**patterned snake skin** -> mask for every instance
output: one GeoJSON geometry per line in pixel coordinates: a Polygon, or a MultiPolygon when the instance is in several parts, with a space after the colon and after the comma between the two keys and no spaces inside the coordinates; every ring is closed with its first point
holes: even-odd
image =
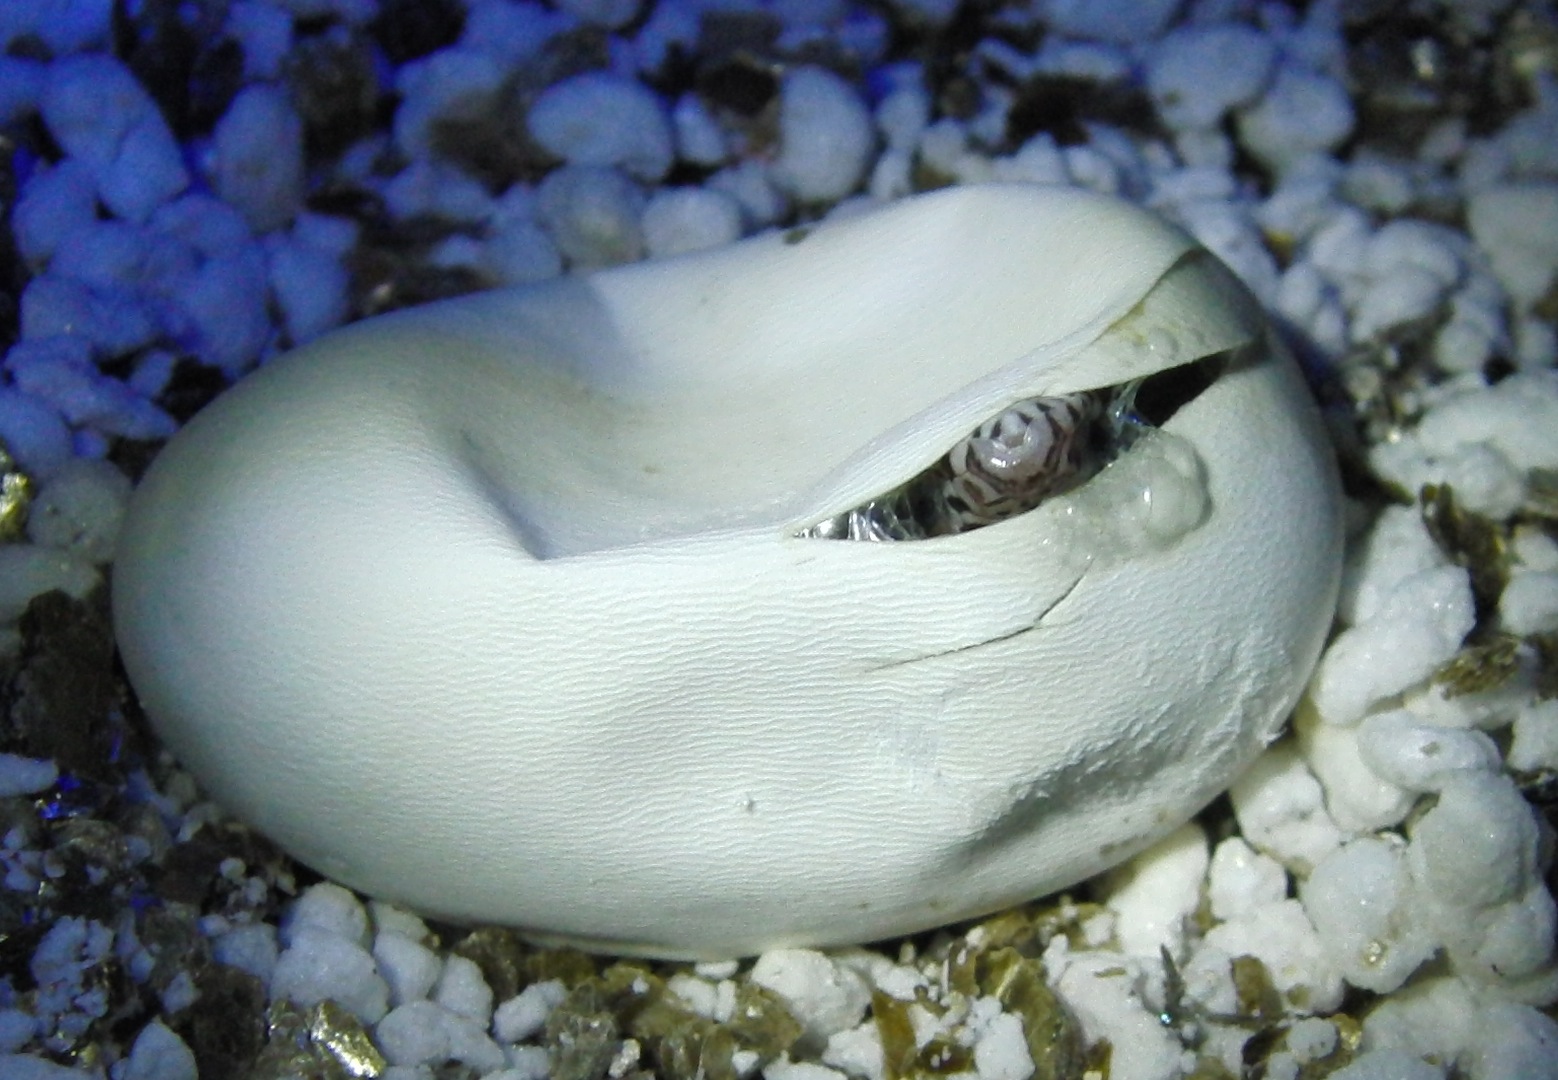
{"type": "Polygon", "coordinates": [[[1035,508],[1045,499],[1083,483],[1129,446],[1145,427],[1132,411],[1136,382],[1103,390],[1022,400],[982,424],[931,467],[895,490],[797,533],[802,537],[875,541],[910,540],[956,534],[1004,520],[1035,508]]]}

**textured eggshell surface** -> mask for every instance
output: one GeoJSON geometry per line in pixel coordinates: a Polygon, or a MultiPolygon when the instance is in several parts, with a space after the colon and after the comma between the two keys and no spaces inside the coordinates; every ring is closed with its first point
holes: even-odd
{"type": "Polygon", "coordinates": [[[133,499],[114,574],[115,617],[126,667],[156,729],[217,800],[331,878],[437,918],[510,924],[537,936],[612,951],[707,958],[881,938],[992,910],[1081,880],[1163,836],[1221,791],[1279,730],[1316,657],[1332,616],[1340,556],[1339,500],[1330,452],[1301,379],[1231,275],[1177,231],[1128,204],[1065,189],[987,186],[922,196],[852,219],[706,253],[449,301],[356,324],[267,365],[198,415],[156,460],[133,499]],[[1010,520],[958,535],[882,544],[798,537],[795,532],[910,478],[988,416],[1024,397],[1102,387],[1232,350],[1231,368],[1089,483],[1010,520]],[[1154,521],[1185,518],[1155,540],[1154,521]]]}

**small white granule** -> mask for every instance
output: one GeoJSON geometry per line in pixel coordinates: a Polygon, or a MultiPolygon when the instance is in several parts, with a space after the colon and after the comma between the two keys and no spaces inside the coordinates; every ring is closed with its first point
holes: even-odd
{"type": "Polygon", "coordinates": [[[772,181],[769,170],[761,160],[748,158],[724,169],[710,177],[705,186],[731,195],[741,205],[744,217],[750,228],[757,229],[773,225],[787,212],[789,203],[772,181]]]}
{"type": "Polygon", "coordinates": [[[1464,509],[1497,519],[1504,519],[1518,511],[1525,499],[1525,479],[1511,461],[1495,447],[1486,443],[1477,443],[1458,447],[1438,461],[1443,481],[1452,487],[1458,504],[1464,509]]]}
{"type": "Polygon", "coordinates": [[[1205,199],[1233,201],[1238,196],[1238,184],[1225,166],[1202,164],[1156,171],[1150,177],[1151,189],[1146,201],[1152,207],[1170,207],[1205,199]]]}
{"type": "Polygon", "coordinates": [[[265,245],[271,290],[279,305],[288,340],[294,345],[302,344],[343,323],[349,314],[349,276],[338,253],[323,250],[278,232],[266,237],[265,245]]]}
{"type": "Polygon", "coordinates": [[[151,343],[159,333],[158,322],[152,310],[134,290],[118,285],[93,286],[52,273],[46,273],[33,279],[24,287],[21,305],[21,325],[24,344],[56,336],[67,336],[109,354],[121,355],[151,343]]]}
{"type": "Polygon", "coordinates": [[[1340,634],[1323,655],[1312,684],[1313,701],[1324,722],[1340,725],[1355,725],[1371,706],[1426,679],[1457,652],[1476,619],[1468,572],[1456,566],[1416,572],[1397,583],[1368,618],[1340,634]]]}
{"type": "Polygon", "coordinates": [[[1551,965],[1558,912],[1541,879],[1540,828],[1531,809],[1506,777],[1464,773],[1446,785],[1437,803],[1411,830],[1408,861],[1424,903],[1421,914],[1445,947],[1454,969],[1464,977],[1494,984],[1535,974],[1551,965]]]}
{"type": "Polygon", "coordinates": [[[1201,886],[1209,865],[1209,852],[1204,830],[1190,822],[1106,875],[1102,882],[1106,906],[1117,914],[1115,933],[1121,951],[1127,955],[1157,958],[1164,947],[1173,955],[1182,955],[1187,923],[1199,906],[1201,886]]]}
{"type": "Polygon", "coordinates": [[[1508,752],[1507,763],[1511,769],[1532,772],[1545,769],[1558,771],[1558,700],[1550,699],[1526,703],[1519,709],[1513,724],[1513,738],[1508,752]]]}
{"type": "Polygon", "coordinates": [[[1354,209],[1350,214],[1342,213],[1343,205],[1337,195],[1338,178],[1333,166],[1291,171],[1280,179],[1269,197],[1254,210],[1255,215],[1265,232],[1302,244],[1319,232],[1340,222],[1347,234],[1355,237],[1360,250],[1368,235],[1367,219],[1354,209]]]}
{"type": "Polygon", "coordinates": [[[1437,944],[1417,919],[1412,893],[1413,884],[1404,862],[1404,843],[1387,838],[1364,837],[1346,844],[1319,864],[1300,890],[1303,905],[1330,961],[1350,984],[1379,993],[1393,992],[1435,951],[1437,944]]]}
{"type": "Polygon", "coordinates": [[[992,163],[993,179],[1005,182],[1015,182],[1065,185],[1071,183],[1064,154],[1049,133],[1040,133],[1029,138],[1011,157],[999,158],[992,163]]]}
{"type": "Polygon", "coordinates": [[[792,1062],[787,1052],[762,1070],[763,1080],[848,1080],[846,1074],[823,1065],[804,1062],[792,1062]]]}
{"type": "Polygon", "coordinates": [[[1178,966],[1179,974],[1184,986],[1185,1000],[1210,1015],[1233,1015],[1240,1009],[1238,992],[1233,981],[1232,958],[1220,949],[1206,946],[1202,943],[1195,948],[1189,958],[1178,966]]]}
{"type": "Polygon", "coordinates": [[[39,1033],[39,1020],[29,1012],[18,1008],[0,1008],[0,1054],[8,1054],[20,1049],[39,1033]]]}
{"type": "Polygon", "coordinates": [[[1339,1035],[1336,1025],[1328,1019],[1312,1017],[1299,1020],[1292,1024],[1284,1036],[1284,1046],[1300,1064],[1306,1064],[1326,1057],[1334,1051],[1339,1041],[1339,1035]]]}
{"type": "Polygon", "coordinates": [[[369,941],[367,913],[356,896],[342,886],[325,882],[310,887],[290,906],[279,927],[282,944],[290,946],[298,932],[305,929],[322,931],[358,945],[364,945],[369,941]]]}
{"type": "Polygon", "coordinates": [[[1148,49],[1144,79],[1161,117],[1174,129],[1208,129],[1216,126],[1228,110],[1251,103],[1265,88],[1272,73],[1277,50],[1271,39],[1252,27],[1234,23],[1180,26],[1148,49]]]}
{"type": "Polygon", "coordinates": [[[1229,956],[1252,956],[1263,962],[1274,988],[1282,994],[1290,1010],[1301,1013],[1321,1013],[1333,1011],[1340,1005],[1343,993],[1341,973],[1333,963],[1302,906],[1297,900],[1284,900],[1212,927],[1203,939],[1202,947],[1216,949],[1229,956]]]}
{"type": "Polygon", "coordinates": [[[283,65],[293,47],[293,20],[289,13],[263,0],[236,0],[228,9],[223,38],[237,42],[242,48],[245,79],[251,82],[277,79],[281,74],[283,65]]]}
{"type": "Polygon", "coordinates": [[[1437,792],[1450,777],[1464,771],[1496,771],[1500,765],[1500,756],[1494,742],[1483,732],[1437,727],[1421,723],[1415,715],[1405,710],[1393,710],[1367,717],[1357,730],[1359,750],[1364,763],[1376,776],[1400,787],[1416,792],[1437,792]]]}
{"type": "Polygon", "coordinates": [[[542,93],[530,107],[525,124],[538,143],[570,165],[615,166],[643,181],[658,181],[668,172],[673,159],[672,127],[665,108],[658,95],[635,80],[607,72],[590,72],[557,82],[542,93]]]}
{"type": "Polygon", "coordinates": [[[390,1005],[397,1007],[409,1002],[426,998],[439,978],[441,962],[438,956],[419,942],[398,933],[381,931],[375,938],[372,953],[379,972],[388,984],[390,1005]]]}
{"type": "Polygon", "coordinates": [[[1516,569],[1512,573],[1500,597],[1499,610],[1501,625],[1504,630],[1519,635],[1551,632],[1558,629],[1558,572],[1547,572],[1516,569]]]}
{"type": "Polygon", "coordinates": [[[1522,316],[1517,319],[1513,331],[1515,353],[1513,358],[1517,367],[1526,370],[1537,370],[1554,366],[1558,361],[1558,328],[1545,319],[1535,316],[1522,316]]]}
{"type": "Polygon", "coordinates": [[[84,598],[100,579],[98,573],[91,563],[57,549],[24,543],[0,544],[0,626],[12,622],[20,616],[34,597],[59,588],[77,599],[84,598]]]}
{"type": "Polygon", "coordinates": [[[864,1077],[868,1080],[883,1080],[885,1073],[884,1053],[879,1028],[875,1020],[868,1020],[854,1028],[831,1035],[820,1058],[824,1064],[837,1068],[852,1076],[864,1077]]]}
{"type": "Polygon", "coordinates": [[[461,50],[467,49],[489,55],[507,68],[515,67],[536,56],[556,34],[573,30],[577,27],[574,16],[541,4],[515,3],[511,0],[468,0],[464,27],[459,44],[461,50]]]}
{"type": "Polygon", "coordinates": [[[1417,197],[1420,182],[1417,174],[1412,167],[1401,161],[1361,149],[1346,165],[1341,190],[1349,201],[1368,210],[1390,215],[1399,215],[1408,211],[1417,197]]]}
{"type": "Polygon", "coordinates": [[[27,526],[29,538],[38,544],[62,549],[93,563],[105,563],[111,559],[131,490],[129,479],[114,466],[105,461],[78,458],[63,467],[41,487],[30,509],[27,526]]]}
{"type": "Polygon", "coordinates": [[[256,233],[287,225],[302,207],[304,190],[303,124],[284,91],[270,84],[253,84],[238,93],[213,132],[211,170],[213,187],[221,198],[237,209],[256,233]]]}
{"type": "Polygon", "coordinates": [[[7,753],[0,753],[0,798],[37,794],[50,788],[58,778],[58,768],[51,759],[35,759],[7,753]]]}
{"type": "Polygon", "coordinates": [[[1474,1080],[1558,1080],[1558,1022],[1529,1005],[1504,1002],[1494,1003],[1479,1011],[1472,1043],[1460,1062],[1466,1074],[1474,1080]]]}
{"type": "Polygon", "coordinates": [[[148,227],[115,220],[104,220],[75,230],[63,238],[50,264],[49,272],[96,287],[137,287],[154,278],[147,268],[162,260],[178,261],[185,257],[180,245],[168,245],[148,227]]]}
{"type": "Polygon", "coordinates": [[[981,1080],[1027,1080],[1036,1071],[1028,1049],[1021,1018],[1005,1012],[992,1016],[979,1032],[974,1047],[974,1064],[981,1080]]]}
{"type": "Polygon", "coordinates": [[[1400,582],[1415,573],[1448,565],[1448,561],[1429,533],[1417,507],[1391,505],[1381,512],[1366,538],[1351,547],[1350,557],[1344,569],[1337,613],[1344,623],[1352,625],[1370,618],[1400,582]]]}
{"type": "Polygon", "coordinates": [[[1287,874],[1278,862],[1256,851],[1241,837],[1231,837],[1218,845],[1211,856],[1207,888],[1212,916],[1221,922],[1248,913],[1258,907],[1280,901],[1287,896],[1287,874]]]}
{"type": "Polygon", "coordinates": [[[913,1002],[924,992],[936,995],[926,975],[912,965],[912,955],[902,958],[904,962],[895,964],[885,956],[875,953],[856,952],[842,955],[838,959],[858,972],[878,990],[900,1001],[913,1002]]]}
{"type": "Polygon", "coordinates": [[[751,972],[750,980],[782,997],[795,1017],[818,1043],[824,1043],[831,1034],[849,1029],[859,1023],[870,1003],[871,991],[865,980],[856,972],[835,962],[824,953],[805,949],[778,949],[759,956],[751,972]]]}
{"type": "Polygon", "coordinates": [[[890,149],[881,154],[872,168],[867,184],[867,193],[872,200],[883,203],[905,197],[913,192],[913,160],[908,152],[890,149]]]}
{"type": "Polygon", "coordinates": [[[1473,237],[1488,255],[1495,274],[1519,306],[1529,308],[1544,296],[1558,275],[1558,182],[1534,182],[1484,188],[1469,195],[1467,207],[1468,224],[1473,237]]]}
{"type": "MultiPolygon", "coordinates": [[[[547,1080],[551,1075],[551,1056],[545,1048],[536,1046],[509,1047],[505,1053],[509,1067],[487,1075],[482,1080],[547,1080]]],[[[745,1052],[737,1052],[731,1056],[734,1064],[745,1052]]],[[[745,1075],[744,1071],[737,1065],[737,1075],[745,1075]]],[[[757,1055],[750,1054],[755,1059],[757,1055]]]]}
{"type": "Polygon", "coordinates": [[[637,1039],[627,1038],[620,1043],[612,1059],[607,1065],[606,1074],[607,1080],[618,1080],[637,1070],[636,1066],[640,1063],[643,1047],[637,1039]]]}
{"type": "Polygon", "coordinates": [[[1289,869],[1305,874],[1341,842],[1341,832],[1326,809],[1323,789],[1291,743],[1280,743],[1263,754],[1229,789],[1241,833],[1251,845],[1275,858],[1289,869]]]}
{"type": "Polygon", "coordinates": [[[154,232],[176,238],[194,248],[200,255],[211,258],[223,255],[252,240],[252,231],[237,210],[208,193],[193,193],[182,197],[163,207],[153,216],[150,225],[154,232]]]}
{"type": "MultiPolygon", "coordinates": [[[[968,156],[968,133],[963,123],[953,118],[943,118],[928,126],[919,138],[918,153],[919,161],[925,167],[948,176],[954,176],[958,173],[960,161],[968,156]]],[[[1062,178],[1067,179],[1064,169],[1064,155],[1057,152],[1057,158],[1060,164],[1062,178]]]]}
{"type": "Polygon", "coordinates": [[[877,125],[889,149],[912,153],[918,145],[921,136],[929,124],[932,111],[929,95],[921,85],[905,85],[892,91],[877,106],[875,117],[877,125]]]}
{"type": "Polygon", "coordinates": [[[733,978],[739,970],[740,965],[738,961],[732,960],[702,961],[694,964],[694,971],[697,976],[703,979],[721,981],[733,978]]]}
{"type": "Polygon", "coordinates": [[[551,980],[529,985],[516,996],[500,1004],[495,1011],[492,1028],[494,1036],[505,1044],[519,1043],[529,1039],[541,1032],[551,1011],[567,997],[567,990],[560,981],[551,980]]]}
{"type": "Polygon", "coordinates": [[[1506,777],[1472,773],[1450,777],[1437,802],[1412,828],[1410,851],[1414,876],[1436,903],[1470,913],[1519,897],[1538,877],[1539,828],[1531,809],[1506,777]]]}
{"type": "Polygon", "coordinates": [[[1489,388],[1471,382],[1450,390],[1413,429],[1394,442],[1383,442],[1370,449],[1370,463],[1382,476],[1415,493],[1423,484],[1446,480],[1447,464],[1465,448],[1484,444],[1498,451],[1519,474],[1533,468],[1558,466],[1558,373],[1544,371],[1516,374],[1489,388]]]}
{"type": "Polygon", "coordinates": [[[375,1028],[375,1040],[389,1062],[400,1066],[439,1065],[449,1061],[458,1061],[484,1073],[502,1068],[506,1063],[502,1050],[475,1021],[452,1012],[435,1002],[424,1000],[405,1004],[384,1015],[375,1028]]]}
{"type": "Polygon", "coordinates": [[[1276,262],[1267,247],[1264,238],[1246,209],[1223,200],[1207,198],[1189,201],[1173,208],[1181,223],[1197,240],[1232,269],[1259,299],[1266,303],[1274,303],[1279,291],[1281,275],[1276,262]]]}
{"type": "Polygon", "coordinates": [[[1447,728],[1474,728],[1486,731],[1496,730],[1512,723],[1518,711],[1532,697],[1534,670],[1530,662],[1535,658],[1525,655],[1518,673],[1503,685],[1481,692],[1455,693],[1446,686],[1432,682],[1403,695],[1402,704],[1413,715],[1432,727],[1447,728]]]}
{"type": "Polygon", "coordinates": [[[1107,1039],[1112,1048],[1110,1071],[1112,1077],[1151,1078],[1177,1076],[1182,1048],[1174,1032],[1162,1025],[1141,999],[1146,965],[1157,963],[1124,957],[1111,950],[1070,952],[1062,935],[1057,937],[1043,955],[1051,986],[1076,1016],[1088,1045],[1107,1039]]]}
{"type": "Polygon", "coordinates": [[[549,173],[537,187],[537,217],[573,268],[585,269],[635,261],[643,256],[644,244],[641,219],[645,198],[641,190],[619,171],[609,167],[585,166],[564,166],[549,173]]]}
{"type": "MultiPolygon", "coordinates": [[[[402,98],[393,120],[394,142],[407,159],[414,161],[434,157],[429,134],[434,124],[446,115],[468,115],[475,109],[493,107],[493,99],[510,73],[503,59],[475,46],[463,45],[441,49],[403,65],[395,75],[395,88],[402,98]]],[[[467,34],[474,26],[467,22],[467,34]]]]}
{"type": "Polygon", "coordinates": [[[1299,745],[1306,761],[1325,790],[1326,805],[1333,820],[1346,833],[1368,832],[1397,825],[1407,816],[1416,800],[1415,795],[1378,775],[1362,760],[1356,727],[1343,727],[1322,722],[1305,702],[1295,715],[1299,745]]]}
{"type": "MultiPolygon", "coordinates": [[[[1125,186],[1118,163],[1092,144],[1079,144],[1064,147],[1061,152],[1065,162],[1067,175],[1074,184],[1107,195],[1119,194],[1125,186]]],[[[963,183],[981,182],[985,178],[978,174],[987,164],[982,154],[966,153],[959,158],[953,171],[955,176],[963,183]]]]}
{"type": "MultiPolygon", "coordinates": [[[[679,48],[686,55],[697,55],[701,29],[701,9],[694,4],[674,0],[652,4],[649,15],[632,39],[626,59],[644,72],[660,70],[672,48],[679,48]]],[[[497,0],[506,4],[508,0],[497,0]]]]}
{"type": "Polygon", "coordinates": [[[780,91],[779,152],[771,170],[775,185],[802,203],[820,203],[838,200],[851,193],[864,178],[875,140],[869,111],[854,87],[829,70],[805,64],[787,72],[780,91]]]}
{"type": "Polygon", "coordinates": [[[180,1037],[157,1020],[153,1020],[140,1031],[122,1068],[116,1067],[113,1072],[114,1080],[198,1080],[198,1071],[193,1053],[180,1037]]]}
{"type": "Polygon", "coordinates": [[[682,161],[707,167],[718,166],[727,160],[729,153],[724,133],[699,95],[688,92],[678,99],[671,112],[671,121],[677,156],[682,161]]]}
{"type": "Polygon", "coordinates": [[[433,991],[433,1000],[456,1014],[473,1020],[485,1028],[492,1014],[493,994],[478,966],[468,958],[451,954],[445,959],[442,972],[433,991]]]}
{"type": "Polygon", "coordinates": [[[104,54],[85,54],[56,60],[50,67],[40,100],[40,113],[52,136],[68,154],[82,160],[93,173],[100,199],[115,215],[131,221],[144,221],[161,205],[185,189],[190,180],[179,147],[156,104],[121,62],[104,54]]]}
{"type": "Polygon", "coordinates": [[[413,161],[383,185],[382,191],[386,208],[395,219],[404,222],[427,214],[458,222],[479,223],[489,220],[495,215],[494,200],[483,184],[446,161],[425,159],[413,161]]]}
{"type": "Polygon", "coordinates": [[[1454,1061],[1471,1042],[1481,1010],[1471,988],[1463,981],[1451,975],[1414,980],[1410,985],[1380,1001],[1363,1021],[1366,1044],[1376,1051],[1396,1050],[1436,1056],[1441,1061],[1454,1061]]]}
{"type": "Polygon", "coordinates": [[[1427,1061],[1421,1056],[1399,1050],[1368,1050],[1354,1058],[1349,1064],[1330,1074],[1331,1080],[1443,1080],[1445,1074],[1442,1068],[1427,1061]]]}
{"type": "Polygon", "coordinates": [[[1525,569],[1537,571],[1558,571],[1558,543],[1538,527],[1528,523],[1516,524],[1514,531],[1512,549],[1516,562],[1525,569]]]}
{"type": "Polygon", "coordinates": [[[92,226],[97,219],[96,182],[91,169],[78,158],[67,157],[55,165],[41,167],[27,179],[12,210],[12,231],[19,253],[32,264],[41,265],[49,260],[65,237],[92,226]]]}
{"type": "Polygon", "coordinates": [[[1338,285],[1350,300],[1365,286],[1367,278],[1362,269],[1373,231],[1369,218],[1358,209],[1349,205],[1336,205],[1323,221],[1317,223],[1306,244],[1307,260],[1330,281],[1338,285]]]}
{"type": "Polygon", "coordinates": [[[113,931],[101,923],[78,917],[66,917],[56,921],[39,942],[31,957],[29,969],[40,990],[48,1000],[39,1002],[41,1006],[64,1008],[81,990],[85,973],[108,957],[113,943],[113,931]]]}
{"type": "Polygon", "coordinates": [[[1558,980],[1552,961],[1558,932],[1558,907],[1544,885],[1536,882],[1523,895],[1486,913],[1475,928],[1475,933],[1449,939],[1447,946],[1452,965],[1462,977],[1496,987],[1516,987],[1516,993],[1530,996],[1532,1000],[1553,1001],[1558,980]]]}
{"type": "Polygon", "coordinates": [[[366,1023],[376,1023],[388,1010],[389,987],[378,973],[372,956],[361,945],[329,931],[308,926],[292,930],[290,946],[279,956],[271,981],[270,995],[273,1000],[287,998],[306,1008],[326,999],[333,999],[366,1023]]]}
{"type": "Polygon", "coordinates": [[[719,1003],[717,987],[706,980],[682,973],[678,973],[667,980],[667,988],[684,1002],[689,1009],[702,1016],[709,1018],[715,1018],[719,1003]]]}
{"type": "Polygon", "coordinates": [[[276,928],[268,923],[254,923],[235,926],[222,932],[212,943],[212,956],[219,962],[250,973],[268,984],[272,979],[279,954],[276,928]]]}
{"type": "Polygon", "coordinates": [[[650,256],[661,257],[725,246],[741,238],[741,208],[733,197],[721,191],[695,187],[660,188],[650,198],[644,209],[642,223],[645,245],[650,256]]]}
{"type": "Polygon", "coordinates": [[[549,235],[536,223],[526,220],[515,220],[505,224],[491,236],[486,246],[486,266],[499,282],[512,285],[532,284],[558,276],[562,271],[562,257],[549,235]]]}
{"type": "Polygon", "coordinates": [[[245,242],[230,251],[207,259],[200,267],[170,283],[170,291],[176,293],[182,314],[189,322],[178,335],[182,344],[194,352],[204,364],[216,367],[233,377],[250,369],[273,332],[267,308],[269,294],[267,268],[262,250],[257,244],[245,242]]]}
{"type": "Polygon", "coordinates": [[[1281,64],[1264,96],[1256,104],[1239,112],[1237,125],[1241,142],[1248,151],[1276,172],[1282,173],[1312,154],[1330,152],[1342,143],[1352,131],[1355,119],[1351,99],[1345,87],[1328,75],[1288,64],[1281,64]]]}
{"type": "Polygon", "coordinates": [[[1384,336],[1388,331],[1424,318],[1434,312],[1447,292],[1447,286],[1422,267],[1407,265],[1371,277],[1352,307],[1352,320],[1349,332],[1352,343],[1363,344],[1384,336]]]}
{"type": "Polygon", "coordinates": [[[36,479],[42,479],[55,474],[73,459],[70,432],[56,410],[41,399],[9,387],[0,386],[0,441],[25,471],[36,479]]]}
{"type": "Polygon", "coordinates": [[[126,378],[126,384],[138,394],[149,399],[155,399],[165,392],[171,381],[178,359],[175,353],[168,349],[156,348],[147,350],[135,358],[133,370],[126,378]]]}
{"type": "Polygon", "coordinates": [[[1410,269],[1421,272],[1443,289],[1456,285],[1461,279],[1465,269],[1458,249],[1466,247],[1464,236],[1446,227],[1415,220],[1407,219],[1388,222],[1372,235],[1369,240],[1361,269],[1377,281],[1410,269]]]}

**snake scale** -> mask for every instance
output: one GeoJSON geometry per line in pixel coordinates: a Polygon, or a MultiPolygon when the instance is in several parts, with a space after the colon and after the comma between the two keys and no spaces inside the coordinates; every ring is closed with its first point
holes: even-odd
{"type": "Polygon", "coordinates": [[[966,532],[1016,516],[1084,482],[1130,446],[1147,426],[1135,413],[1133,405],[1138,381],[1098,390],[1025,399],[1006,408],[955,444],[942,458],[902,486],[799,532],[800,537],[873,541],[917,540],[966,532]]]}

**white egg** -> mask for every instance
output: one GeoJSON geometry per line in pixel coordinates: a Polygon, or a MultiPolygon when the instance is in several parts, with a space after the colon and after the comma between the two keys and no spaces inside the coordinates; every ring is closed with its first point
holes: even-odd
{"type": "Polygon", "coordinates": [[[708,252],[443,302],[358,323],[270,364],[203,411],[163,451],[133,498],[114,572],[115,615],[126,667],[157,730],[213,796],[323,874],[439,919],[507,923],[537,937],[604,950],[702,958],[883,938],[978,914],[1075,883],[1164,836],[1221,791],[1279,730],[1312,667],[1332,617],[1340,559],[1339,499],[1331,452],[1301,378],[1232,274],[1178,231],[1123,202],[1054,187],[987,186],[923,195],[868,214],[708,252]],[[854,509],[890,495],[1018,402],[1126,385],[1149,376],[1183,400],[1154,426],[1084,433],[1075,445],[1097,474],[997,523],[886,543],[826,537],[854,509]]]}

